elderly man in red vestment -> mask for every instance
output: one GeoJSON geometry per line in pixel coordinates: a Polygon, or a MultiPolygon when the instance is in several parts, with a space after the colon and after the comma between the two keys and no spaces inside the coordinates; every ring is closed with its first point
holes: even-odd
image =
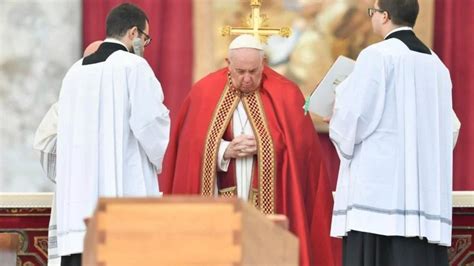
{"type": "Polygon", "coordinates": [[[170,143],[164,159],[163,172],[159,178],[160,189],[166,194],[198,194],[205,196],[239,197],[247,201],[266,214],[284,214],[289,218],[290,230],[299,237],[300,245],[300,265],[334,265],[329,229],[333,203],[317,135],[309,116],[304,116],[304,99],[298,87],[293,83],[264,65],[264,55],[261,43],[251,35],[240,35],[230,45],[227,61],[228,67],[210,74],[195,84],[184,102],[177,119],[173,122],[170,143]]]}

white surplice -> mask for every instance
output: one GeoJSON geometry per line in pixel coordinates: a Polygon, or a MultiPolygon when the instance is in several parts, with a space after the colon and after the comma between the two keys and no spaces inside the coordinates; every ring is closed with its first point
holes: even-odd
{"type": "Polygon", "coordinates": [[[58,104],[54,103],[45,115],[40,124],[35,134],[33,146],[34,149],[40,152],[40,162],[43,169],[49,179],[55,184],[56,168],[56,156],[57,134],[58,108],[58,104]]]}
{"type": "Polygon", "coordinates": [[[383,235],[427,238],[429,242],[447,246],[451,245],[452,207],[452,185],[453,135],[457,134],[452,126],[457,120],[452,109],[452,86],[448,70],[435,54],[426,54],[412,51],[400,40],[392,38],[370,46],[362,51],[357,60],[354,71],[337,89],[335,108],[330,124],[330,136],[337,149],[341,160],[332,221],[331,235],[337,237],[345,236],[351,230],[383,235]]]}
{"type": "MultiPolygon", "coordinates": [[[[251,186],[252,172],[253,160],[253,156],[249,156],[242,158],[237,158],[235,161],[237,192],[238,197],[248,201],[249,191],[251,186]]],[[[233,134],[234,138],[241,135],[254,136],[254,133],[242,102],[239,102],[238,106],[234,112],[232,122],[233,134]]],[[[227,172],[230,160],[224,160],[223,155],[230,142],[221,139],[221,143],[219,147],[218,158],[218,171],[227,172]]]]}
{"type": "Polygon", "coordinates": [[[57,186],[58,250],[61,256],[82,252],[85,232],[84,219],[92,215],[99,197],[150,196],[159,196],[157,175],[161,170],[163,156],[169,140],[169,112],[162,102],[164,97],[161,86],[145,59],[125,51],[119,50],[109,56],[106,61],[82,66],[82,59],[73,65],[64,78],[59,99],[59,111],[57,155],[57,186]]]}
{"type": "MultiPolygon", "coordinates": [[[[46,175],[51,181],[55,183],[56,175],[56,156],[57,134],[58,110],[58,104],[54,103],[50,108],[42,120],[35,134],[34,139],[33,148],[40,152],[40,163],[46,175]]],[[[56,212],[56,205],[55,196],[53,193],[53,200],[51,209],[48,233],[48,266],[59,266],[61,262],[57,249],[57,235],[56,212]]]]}

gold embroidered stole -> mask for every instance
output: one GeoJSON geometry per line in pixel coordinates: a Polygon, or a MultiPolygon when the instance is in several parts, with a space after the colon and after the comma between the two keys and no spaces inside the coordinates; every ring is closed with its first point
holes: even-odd
{"type": "Polygon", "coordinates": [[[242,101],[247,113],[254,132],[257,144],[258,180],[258,201],[253,203],[265,214],[275,214],[275,180],[276,174],[275,151],[260,96],[258,91],[241,97],[238,92],[226,85],[215,110],[209,127],[205,142],[201,172],[201,195],[206,196],[214,196],[215,182],[217,167],[217,155],[220,142],[225,131],[240,100],[242,101]]]}

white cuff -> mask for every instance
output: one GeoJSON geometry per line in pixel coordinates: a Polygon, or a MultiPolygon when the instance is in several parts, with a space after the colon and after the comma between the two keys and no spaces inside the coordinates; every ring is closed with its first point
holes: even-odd
{"type": "Polygon", "coordinates": [[[221,140],[218,153],[217,161],[217,165],[218,171],[225,172],[227,172],[230,162],[230,159],[224,159],[224,154],[226,150],[230,143],[229,141],[221,140]]]}
{"type": "Polygon", "coordinates": [[[461,124],[457,116],[454,111],[452,111],[453,119],[453,150],[456,145],[458,138],[459,133],[461,125],[461,124]]]}

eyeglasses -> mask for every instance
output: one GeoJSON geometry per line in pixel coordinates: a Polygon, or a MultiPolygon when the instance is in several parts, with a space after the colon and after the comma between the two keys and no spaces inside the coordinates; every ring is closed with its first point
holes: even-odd
{"type": "Polygon", "coordinates": [[[375,12],[379,12],[381,13],[385,12],[389,13],[385,10],[374,8],[368,8],[368,16],[371,17],[373,16],[375,12]]]}
{"type": "Polygon", "coordinates": [[[144,47],[148,46],[151,43],[152,39],[150,36],[143,31],[137,26],[137,30],[142,34],[145,36],[144,47]]]}

